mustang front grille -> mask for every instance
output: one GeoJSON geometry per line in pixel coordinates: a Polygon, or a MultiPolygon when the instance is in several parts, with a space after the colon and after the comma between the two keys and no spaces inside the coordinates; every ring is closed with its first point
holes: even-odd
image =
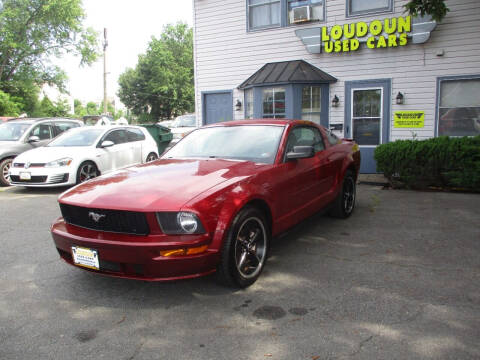
{"type": "Polygon", "coordinates": [[[62,215],[66,222],[70,224],[85,228],[107,232],[122,233],[140,235],[149,235],[149,227],[144,213],[128,211],[87,208],[63,204],[60,204],[62,215]]]}

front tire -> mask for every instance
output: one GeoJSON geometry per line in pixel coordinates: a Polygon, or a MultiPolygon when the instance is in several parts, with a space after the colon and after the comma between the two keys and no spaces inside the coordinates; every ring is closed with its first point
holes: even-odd
{"type": "Polygon", "coordinates": [[[0,186],[10,186],[11,184],[10,175],[9,177],[8,172],[12,164],[13,159],[12,158],[8,158],[3,160],[0,162],[0,186]]]}
{"type": "Polygon", "coordinates": [[[354,174],[351,170],[347,170],[342,182],[342,187],[338,195],[333,204],[333,206],[330,211],[330,215],[334,217],[344,219],[349,217],[353,212],[355,206],[356,194],[356,182],[354,174]]]}
{"type": "Polygon", "coordinates": [[[219,265],[217,267],[217,279],[221,284],[236,287],[244,288],[253,284],[259,277],[266,263],[270,239],[270,230],[264,214],[256,208],[248,206],[241,210],[236,216],[229,230],[226,238],[222,247],[221,258],[219,265]]]}
{"type": "Polygon", "coordinates": [[[97,167],[94,162],[88,161],[84,161],[79,167],[77,171],[76,184],[79,184],[89,180],[99,175],[99,172],[97,167]]]}

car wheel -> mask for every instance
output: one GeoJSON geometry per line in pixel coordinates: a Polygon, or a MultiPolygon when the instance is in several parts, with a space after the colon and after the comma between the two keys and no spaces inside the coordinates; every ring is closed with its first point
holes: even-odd
{"type": "Polygon", "coordinates": [[[8,173],[9,170],[12,164],[13,159],[11,158],[7,158],[0,162],[0,186],[10,186],[11,184],[10,177],[8,173]]]}
{"type": "Polygon", "coordinates": [[[351,215],[353,211],[355,206],[356,194],[356,183],[354,175],[352,171],[348,169],[342,182],[342,187],[338,195],[333,204],[333,206],[330,211],[330,215],[334,217],[341,218],[347,218],[351,215]]]}
{"type": "Polygon", "coordinates": [[[217,267],[217,278],[219,282],[225,285],[239,287],[243,288],[249,286],[255,282],[261,273],[266,263],[270,237],[270,231],[267,222],[263,213],[257,209],[252,207],[246,207],[237,214],[229,230],[223,245],[222,250],[220,263],[217,267]]]}
{"type": "Polygon", "coordinates": [[[86,161],[81,164],[78,169],[77,174],[76,182],[77,184],[82,183],[91,179],[98,176],[99,172],[96,165],[92,162],[90,161],[86,161]]]}
{"type": "Polygon", "coordinates": [[[147,163],[155,160],[159,158],[158,157],[156,153],[152,152],[153,153],[149,153],[146,159],[146,161],[147,163]]]}

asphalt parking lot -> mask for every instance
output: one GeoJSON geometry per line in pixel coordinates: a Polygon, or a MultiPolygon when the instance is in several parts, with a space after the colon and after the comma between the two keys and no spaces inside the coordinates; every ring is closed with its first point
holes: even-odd
{"type": "Polygon", "coordinates": [[[275,241],[264,273],[253,286],[245,290],[236,290],[219,287],[212,277],[169,283],[151,283],[101,277],[66,265],[59,258],[49,234],[50,223],[59,215],[56,199],[61,190],[0,189],[1,274],[0,279],[0,359],[318,359],[480,359],[480,194],[469,194],[381,190],[379,186],[359,185],[356,212],[350,219],[341,221],[318,214],[275,241]]]}

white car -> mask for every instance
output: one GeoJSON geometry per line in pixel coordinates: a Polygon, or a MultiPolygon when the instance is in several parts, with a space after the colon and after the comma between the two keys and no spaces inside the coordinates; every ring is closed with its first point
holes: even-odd
{"type": "Polygon", "coordinates": [[[56,138],[44,147],[34,149],[23,153],[15,158],[9,172],[11,184],[15,185],[37,187],[48,187],[78,184],[100,175],[131,165],[152,161],[158,158],[158,148],[156,142],[145,128],[134,126],[98,126],[73,129],[56,138]]]}
{"type": "Polygon", "coordinates": [[[169,148],[173,146],[185,136],[192,131],[196,129],[196,118],[195,114],[186,114],[177,117],[174,121],[170,124],[171,132],[173,136],[172,140],[169,145],[169,148]]]}

